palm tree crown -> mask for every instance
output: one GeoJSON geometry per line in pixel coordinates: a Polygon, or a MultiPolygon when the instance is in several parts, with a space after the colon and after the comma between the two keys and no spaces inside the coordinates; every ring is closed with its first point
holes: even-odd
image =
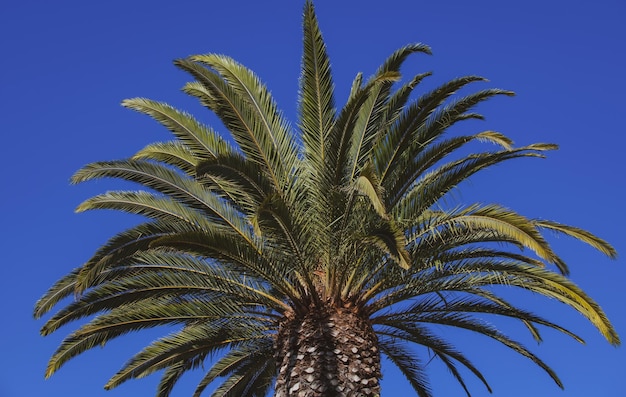
{"type": "Polygon", "coordinates": [[[461,136],[445,134],[458,121],[483,118],[473,110],[482,101],[512,92],[487,88],[468,95],[454,96],[462,88],[485,79],[474,75],[457,78],[414,98],[413,91],[429,73],[418,74],[403,83],[398,70],[409,55],[431,52],[425,44],[410,44],[394,52],[369,79],[357,75],[345,106],[336,109],[329,62],[311,2],[304,9],[304,44],[297,127],[292,127],[282,116],[270,94],[255,74],[229,57],[213,54],[193,56],[174,63],[195,78],[183,89],[219,117],[231,137],[226,139],[188,114],[160,102],[139,98],[125,100],[122,105],[154,118],[174,134],[175,140],[149,145],[127,160],[91,163],[74,174],[72,183],[111,177],[141,184],[143,191],[113,191],[87,199],[77,210],[112,209],[144,216],[148,220],[110,238],[86,263],[55,283],[36,304],[35,316],[39,318],[72,294],[76,297],[48,319],[41,331],[46,336],[68,322],[89,318],[65,339],[49,361],[47,377],[73,357],[124,334],[162,325],[178,326],[176,332],[162,337],[131,358],[106,384],[106,389],[163,369],[157,396],[167,396],[183,373],[211,362],[194,395],[200,396],[210,384],[216,396],[265,396],[272,389],[277,396],[351,396],[380,395],[381,354],[397,366],[419,396],[431,396],[424,365],[412,346],[422,346],[443,363],[469,395],[460,368],[466,368],[490,388],[485,378],[466,356],[435,331],[446,325],[485,335],[535,362],[561,387],[555,372],[525,347],[482,320],[485,315],[510,317],[520,321],[540,341],[539,326],[552,328],[580,340],[575,334],[506,300],[497,286],[508,286],[559,300],[584,315],[612,345],[619,345],[619,338],[599,306],[567,278],[568,269],[543,236],[544,230],[555,231],[579,239],[611,257],[617,255],[609,244],[584,230],[551,221],[528,218],[496,204],[445,205],[441,200],[454,188],[480,170],[513,158],[538,157],[557,146],[544,143],[515,148],[509,138],[493,130],[461,136]],[[466,145],[476,141],[492,144],[482,151],[467,154],[466,145]]]}

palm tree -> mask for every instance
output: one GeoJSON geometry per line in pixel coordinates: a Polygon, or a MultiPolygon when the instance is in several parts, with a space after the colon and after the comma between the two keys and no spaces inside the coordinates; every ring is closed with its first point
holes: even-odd
{"type": "Polygon", "coordinates": [[[543,237],[543,231],[554,231],[584,241],[610,257],[617,255],[611,245],[584,230],[551,221],[528,218],[496,204],[447,205],[442,200],[463,181],[482,169],[513,158],[538,157],[557,146],[544,143],[515,148],[507,137],[492,130],[458,137],[445,132],[461,120],[483,118],[473,109],[484,100],[513,93],[493,88],[453,97],[461,88],[484,79],[473,75],[455,79],[415,98],[411,95],[428,72],[401,83],[399,70],[408,55],[431,52],[425,44],[412,44],[396,50],[368,80],[357,75],[345,107],[336,111],[329,62],[311,2],[304,9],[304,43],[297,129],[289,126],[266,88],[252,72],[230,58],[213,54],[194,56],[174,62],[194,78],[183,90],[216,114],[231,135],[227,139],[189,115],[163,103],[137,98],[124,101],[124,106],[150,116],[174,133],[175,140],[148,145],[130,159],[89,164],[72,176],[73,183],[110,177],[138,183],[144,191],[115,191],[93,197],[80,205],[77,210],[113,209],[146,217],[147,221],[113,236],[86,263],[55,283],[36,304],[35,317],[40,317],[62,302],[64,306],[45,323],[41,332],[46,336],[69,322],[88,318],[63,341],[50,360],[45,376],[50,376],[72,357],[127,333],[164,325],[177,328],[132,357],[106,384],[107,389],[163,369],[157,396],[167,396],[184,372],[212,363],[197,387],[196,397],[212,384],[214,396],[266,396],[272,387],[276,396],[379,396],[382,354],[397,366],[419,396],[431,396],[424,365],[413,347],[422,346],[443,363],[469,395],[461,369],[466,368],[491,390],[484,376],[461,351],[435,331],[446,325],[483,334],[533,361],[562,386],[552,369],[526,348],[485,321],[485,317],[502,316],[520,320],[536,340],[541,340],[539,326],[555,329],[580,341],[579,337],[559,325],[519,307],[502,296],[506,286],[556,299],[583,314],[613,346],[620,340],[599,305],[567,278],[568,268],[543,237]],[[467,146],[479,140],[496,148],[468,154],[467,146]]]}

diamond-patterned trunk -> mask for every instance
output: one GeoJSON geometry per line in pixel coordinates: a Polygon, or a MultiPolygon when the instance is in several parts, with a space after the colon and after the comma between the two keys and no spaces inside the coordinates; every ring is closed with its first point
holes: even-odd
{"type": "Polygon", "coordinates": [[[380,396],[380,355],[376,336],[366,316],[359,316],[357,309],[353,307],[334,307],[330,305],[322,308],[312,307],[305,316],[288,319],[281,325],[276,341],[278,371],[275,392],[276,397],[295,396],[299,397],[362,396],[380,396]]]}

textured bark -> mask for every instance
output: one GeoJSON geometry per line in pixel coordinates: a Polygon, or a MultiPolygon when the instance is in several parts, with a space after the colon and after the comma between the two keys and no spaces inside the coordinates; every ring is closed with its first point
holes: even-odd
{"type": "Polygon", "coordinates": [[[354,307],[334,307],[330,306],[319,308],[312,307],[305,316],[286,320],[281,326],[276,339],[276,346],[278,371],[275,392],[276,397],[295,396],[299,397],[362,396],[380,396],[380,355],[376,336],[366,316],[360,316],[354,307]]]}

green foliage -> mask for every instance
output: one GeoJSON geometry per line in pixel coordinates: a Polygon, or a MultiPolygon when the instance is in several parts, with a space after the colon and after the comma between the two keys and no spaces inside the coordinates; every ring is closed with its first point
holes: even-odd
{"type": "Polygon", "coordinates": [[[107,384],[107,388],[163,370],[157,396],[168,396],[182,374],[212,362],[194,395],[198,396],[210,385],[216,385],[214,396],[265,396],[276,376],[274,336],[286,317],[305,313],[313,304],[352,305],[368,316],[378,337],[381,352],[396,364],[419,396],[432,396],[424,364],[414,355],[411,345],[424,346],[443,363],[469,395],[458,366],[466,368],[491,390],[484,376],[467,357],[434,331],[451,326],[485,335],[533,361],[562,386],[556,374],[532,352],[482,320],[483,316],[517,318],[539,342],[541,327],[552,328],[583,342],[563,327],[517,306],[499,295],[502,285],[556,299],[584,315],[613,346],[621,341],[598,304],[567,278],[568,269],[541,233],[546,230],[564,234],[588,244],[612,258],[617,254],[608,243],[584,230],[547,220],[530,219],[494,203],[447,207],[442,199],[478,171],[514,158],[540,158],[556,145],[536,144],[516,148],[507,136],[491,130],[463,136],[446,136],[448,128],[463,120],[483,118],[473,109],[485,100],[513,94],[505,90],[485,89],[456,97],[458,91],[485,79],[477,76],[460,77],[414,98],[416,88],[430,73],[419,74],[402,84],[399,70],[409,55],[431,52],[424,44],[410,44],[393,53],[367,82],[358,74],[345,107],[335,110],[330,64],[311,2],[304,9],[304,44],[297,130],[284,120],[270,94],[254,73],[228,57],[212,54],[194,56],[175,62],[195,79],[183,89],[218,116],[232,139],[226,139],[188,114],[165,104],[141,98],[126,100],[122,105],[150,116],[172,132],[174,141],[150,144],[128,160],[91,163],[73,176],[74,183],[110,177],[138,184],[140,191],[113,191],[86,200],[76,210],[111,209],[145,216],[149,220],[111,238],[82,266],[57,282],[36,304],[35,317],[42,317],[59,303],[64,306],[47,320],[40,333],[47,335],[76,320],[87,320],[63,341],[49,362],[46,376],[50,376],[72,357],[127,333],[164,325],[177,326],[179,330],[154,342],[130,359],[107,384]],[[476,150],[483,141],[489,148],[460,156],[460,148],[476,150]],[[75,301],[64,304],[64,298],[74,295],[75,301]]]}

